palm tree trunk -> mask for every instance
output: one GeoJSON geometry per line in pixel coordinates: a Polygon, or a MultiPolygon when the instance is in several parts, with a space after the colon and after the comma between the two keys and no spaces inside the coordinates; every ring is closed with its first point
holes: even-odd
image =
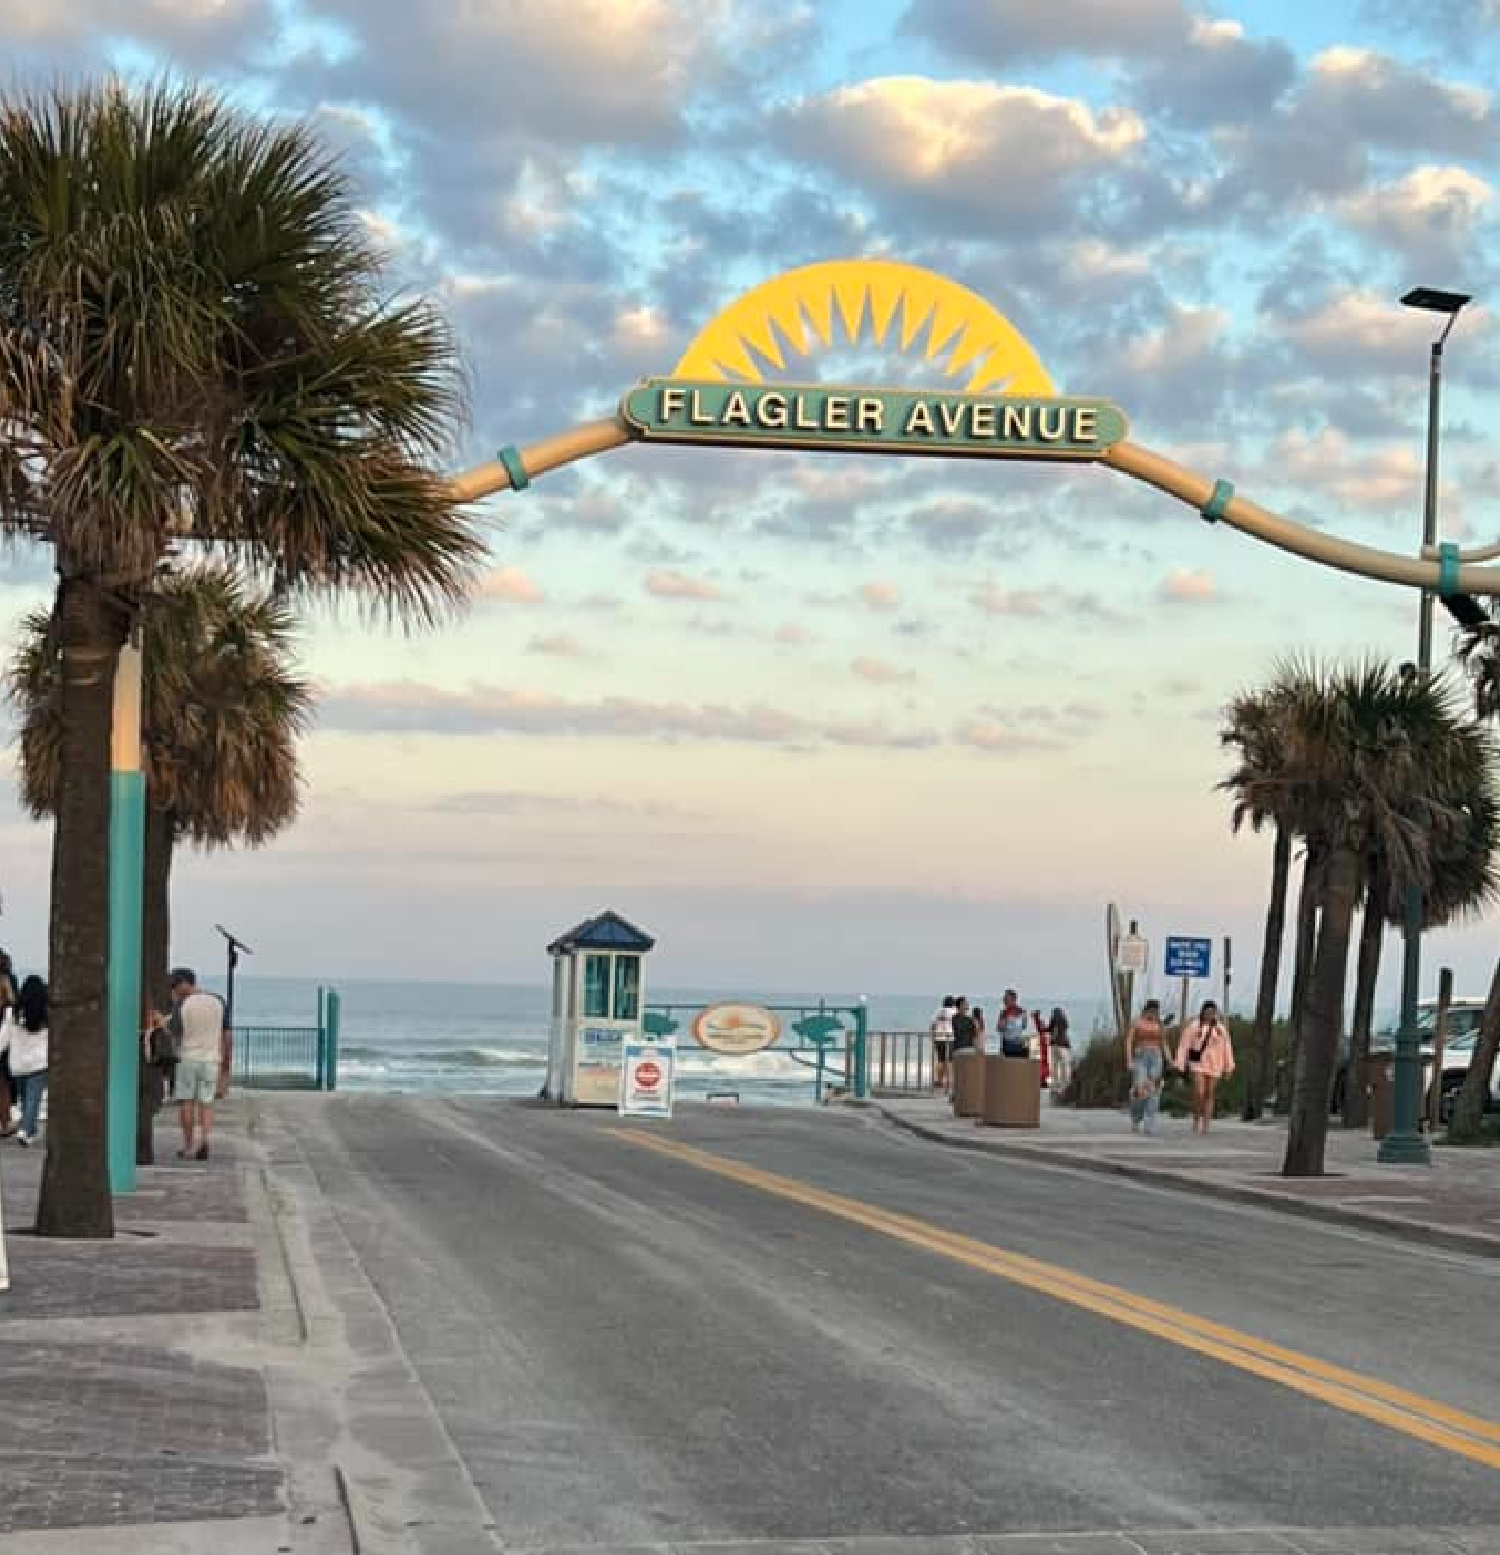
{"type": "Polygon", "coordinates": [[[1276,1093],[1276,1111],[1283,1116],[1291,1111],[1292,1083],[1300,1058],[1302,1018],[1314,954],[1318,921],[1318,892],[1321,863],[1319,854],[1310,843],[1306,851],[1299,890],[1290,1017],[1290,1047],[1286,1069],[1278,1081],[1276,1093]]]}
{"type": "Polygon", "coordinates": [[[1285,1176],[1317,1176],[1323,1174],[1330,1099],[1342,1026],[1352,923],[1360,886],[1360,857],[1353,849],[1343,846],[1332,851],[1320,873],[1322,884],[1321,921],[1306,990],[1293,1099],[1283,1171],[1285,1176]]]}
{"type": "Polygon", "coordinates": [[[1265,925],[1253,1035],[1255,1056],[1246,1090],[1243,1115],[1245,1121],[1253,1121],[1259,1117],[1272,1083],[1274,1067],[1273,1025],[1284,933],[1291,854],[1292,837],[1289,827],[1277,825],[1273,850],[1273,875],[1265,925]]]}
{"type": "MultiPolygon", "coordinates": [[[[172,814],[152,803],[148,785],[144,840],[141,992],[144,1016],[169,1009],[168,969],[170,930],[170,883],[174,826],[172,814]]],[[[160,1065],[141,1063],[137,1115],[136,1160],[138,1165],[154,1164],[154,1119],[162,1100],[163,1071],[160,1065]]]]}
{"type": "Polygon", "coordinates": [[[62,709],[61,777],[52,848],[49,953],[50,991],[49,1122],[36,1225],[39,1235],[102,1239],[114,1235],[107,1149],[108,1006],[110,755],[114,673],[129,623],[96,579],[68,575],[66,558],[59,558],[60,581],[56,608],[61,638],[60,692],[62,709]]]}
{"type": "Polygon", "coordinates": [[[1356,964],[1356,978],[1349,1058],[1342,1107],[1342,1121],[1345,1128],[1363,1128],[1368,1122],[1367,1076],[1374,1005],[1386,924],[1381,908],[1385,896],[1379,881],[1372,881],[1364,907],[1356,964]]]}
{"type": "Polygon", "coordinates": [[[1448,1131],[1451,1139],[1472,1139],[1479,1134],[1488,1097],[1490,1079],[1500,1047],[1500,964],[1496,966],[1482,1019],[1480,1035],[1461,1088],[1456,1099],[1448,1131]]]}

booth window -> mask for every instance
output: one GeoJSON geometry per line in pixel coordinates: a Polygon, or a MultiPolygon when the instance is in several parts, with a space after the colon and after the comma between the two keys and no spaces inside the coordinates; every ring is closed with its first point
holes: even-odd
{"type": "Polygon", "coordinates": [[[636,1020],[639,1012],[640,962],[636,955],[622,955],[615,957],[614,976],[614,1018],[621,1020],[636,1020]]]}
{"type": "Polygon", "coordinates": [[[586,1018],[608,1018],[610,1014],[609,1002],[610,998],[609,964],[612,958],[608,955],[596,954],[585,957],[584,978],[584,1004],[583,1013],[586,1018]]]}

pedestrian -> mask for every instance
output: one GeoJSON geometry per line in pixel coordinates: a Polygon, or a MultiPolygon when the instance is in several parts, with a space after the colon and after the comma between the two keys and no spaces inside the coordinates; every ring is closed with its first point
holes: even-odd
{"type": "Polygon", "coordinates": [[[986,1027],[984,1011],[981,1006],[975,1005],[971,1013],[975,1029],[973,1044],[974,1050],[982,1052],[986,1050],[986,1027]]]}
{"type": "Polygon", "coordinates": [[[1159,999],[1149,999],[1127,1034],[1125,1044],[1125,1063],[1130,1076],[1130,1112],[1132,1131],[1154,1134],[1166,1061],[1166,1034],[1162,1023],[1159,999]]]}
{"type": "Polygon", "coordinates": [[[946,1093],[949,1085],[953,1031],[952,1027],[953,1017],[957,1004],[957,996],[946,995],[929,1025],[933,1043],[933,1085],[937,1091],[946,1093]]]}
{"type": "Polygon", "coordinates": [[[1072,1073],[1071,1050],[1068,1018],[1062,1007],[1054,1007],[1044,1027],[1051,1067],[1051,1087],[1054,1097],[1061,1095],[1071,1085],[1072,1073]]]}
{"type": "Polygon", "coordinates": [[[970,1013],[968,1001],[965,996],[958,996],[952,1018],[952,1051],[954,1055],[964,1051],[971,1051],[975,1048],[977,1040],[977,1025],[974,1015],[970,1013]]]}
{"type": "Polygon", "coordinates": [[[179,1159],[208,1160],[214,1102],[227,1095],[232,1055],[232,1035],[223,999],[197,987],[194,970],[180,966],[171,972],[171,986],[176,1008],[171,1020],[178,1047],[177,1089],[184,1146],[177,1153],[179,1159]]]}
{"type": "Polygon", "coordinates": [[[1004,993],[1002,1008],[997,1019],[997,1028],[1000,1034],[1002,1055],[1008,1057],[1030,1057],[1030,1043],[1027,1034],[1027,1014],[1019,1002],[1015,988],[1007,988],[1004,993]]]}
{"type": "Polygon", "coordinates": [[[1198,1018],[1189,1023],[1183,1032],[1176,1056],[1176,1065],[1187,1072],[1191,1079],[1193,1132],[1207,1134],[1214,1114],[1216,1088],[1219,1080],[1233,1074],[1235,1065],[1232,1043],[1227,1025],[1220,1017],[1217,1005],[1211,1000],[1202,1005],[1198,1018]]]}
{"type": "MultiPolygon", "coordinates": [[[[8,1051],[0,1051],[0,1137],[9,1137],[16,1132],[13,1113],[18,1091],[15,1083],[8,1051]]],[[[16,998],[16,984],[12,960],[9,954],[0,949],[0,1021],[14,1005],[16,998]]]]}
{"type": "Polygon", "coordinates": [[[47,1088],[48,1054],[48,1002],[46,985],[40,977],[33,975],[26,978],[15,1001],[6,1008],[0,1019],[0,1049],[5,1053],[21,1106],[20,1127],[14,1132],[19,1144],[27,1148],[37,1139],[41,1104],[47,1088]]]}

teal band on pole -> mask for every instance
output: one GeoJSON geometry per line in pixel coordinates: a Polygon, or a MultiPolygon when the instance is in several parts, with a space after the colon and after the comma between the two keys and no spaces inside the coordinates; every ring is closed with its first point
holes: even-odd
{"type": "Polygon", "coordinates": [[[1226,480],[1220,479],[1215,481],[1213,490],[1209,498],[1199,511],[1205,522],[1218,523],[1225,515],[1229,501],[1233,498],[1235,489],[1232,483],[1226,480]]]}
{"type": "Polygon", "coordinates": [[[498,454],[498,459],[507,472],[512,490],[519,491],[526,489],[530,482],[518,449],[513,445],[503,445],[498,454]]]}
{"type": "Polygon", "coordinates": [[[1439,574],[1437,592],[1441,597],[1448,598],[1460,592],[1458,583],[1460,560],[1459,546],[1453,542],[1441,542],[1438,547],[1439,574]]]}
{"type": "Polygon", "coordinates": [[[112,771],[109,843],[109,1052],[107,1102],[107,1133],[110,1188],[114,1194],[133,1192],[136,1186],[136,1130],[141,1021],[140,979],[142,922],[145,777],[140,770],[112,771]]]}

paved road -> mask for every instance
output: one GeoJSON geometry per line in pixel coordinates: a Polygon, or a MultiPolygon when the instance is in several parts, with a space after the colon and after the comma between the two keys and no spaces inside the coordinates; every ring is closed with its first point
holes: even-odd
{"type": "MultiPolygon", "coordinates": [[[[280,1102],[508,1547],[608,1547],[671,1542],[1099,1530],[1166,1530],[1149,1552],[1217,1548],[1200,1530],[1500,1526],[1500,1425],[1500,1387],[1493,1332],[1500,1266],[1123,1182],[946,1150],[855,1115],[701,1110],[623,1133],[616,1118],[492,1102],[350,1097],[280,1102]]],[[[1223,1555],[1287,1548],[1260,1534],[1222,1542],[1223,1555]]]]}

